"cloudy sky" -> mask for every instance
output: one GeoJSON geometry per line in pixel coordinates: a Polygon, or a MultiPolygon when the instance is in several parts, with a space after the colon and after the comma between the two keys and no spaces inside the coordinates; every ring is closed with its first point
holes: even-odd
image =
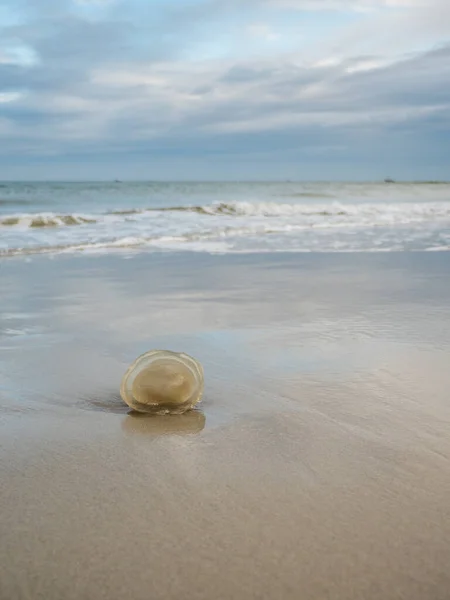
{"type": "Polygon", "coordinates": [[[2,0],[0,7],[0,179],[314,179],[378,179],[389,175],[401,179],[450,179],[450,0],[2,0]]]}

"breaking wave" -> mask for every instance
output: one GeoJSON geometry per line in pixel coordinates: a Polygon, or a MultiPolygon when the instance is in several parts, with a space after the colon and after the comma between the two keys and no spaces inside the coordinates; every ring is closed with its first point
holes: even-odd
{"type": "Polygon", "coordinates": [[[447,252],[450,248],[450,189],[444,188],[438,197],[421,196],[417,188],[409,191],[407,200],[397,196],[394,202],[386,198],[379,200],[346,197],[341,200],[320,193],[314,198],[308,193],[309,200],[302,198],[302,193],[292,194],[289,201],[280,194],[278,202],[261,195],[255,187],[254,196],[246,196],[241,200],[228,201],[229,196],[182,196],[154,199],[154,206],[146,196],[141,204],[125,197],[118,203],[107,196],[101,205],[91,200],[78,204],[62,201],[57,205],[51,202],[35,203],[36,212],[5,213],[0,216],[0,258],[21,255],[81,252],[101,252],[128,249],[188,250],[214,252],[365,252],[423,250],[447,252]],[[69,210],[77,205],[77,212],[69,210]],[[183,203],[191,199],[191,204],[183,203]]]}
{"type": "Polygon", "coordinates": [[[450,218],[450,202],[418,203],[400,203],[372,204],[368,203],[350,204],[336,202],[324,204],[298,204],[267,202],[232,202],[226,203],[222,202],[208,205],[176,206],[153,208],[115,210],[98,214],[79,214],[27,213],[4,216],[0,218],[0,227],[40,228],[73,226],[117,221],[158,213],[194,213],[205,216],[268,217],[315,217],[325,222],[327,218],[346,217],[352,222],[370,219],[373,224],[392,222],[392,224],[414,222],[421,220],[450,218]]]}
{"type": "Polygon", "coordinates": [[[18,226],[24,228],[30,228],[53,227],[79,225],[98,222],[94,216],[90,217],[73,214],[61,215],[45,214],[31,214],[13,215],[6,217],[0,218],[0,226],[6,227],[9,226],[18,226]]]}

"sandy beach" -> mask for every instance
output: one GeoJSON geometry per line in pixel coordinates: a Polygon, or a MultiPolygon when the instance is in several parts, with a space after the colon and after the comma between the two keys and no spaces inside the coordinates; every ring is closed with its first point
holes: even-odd
{"type": "Polygon", "coordinates": [[[13,258],[0,261],[0,600],[147,600],[276,599],[299,600],[448,600],[450,593],[450,254],[437,252],[397,253],[363,254],[282,254],[213,256],[193,253],[13,258]],[[121,377],[134,358],[153,347],[189,352],[204,364],[206,383],[204,399],[198,410],[180,416],[152,417],[131,414],[118,395],[121,377]]]}

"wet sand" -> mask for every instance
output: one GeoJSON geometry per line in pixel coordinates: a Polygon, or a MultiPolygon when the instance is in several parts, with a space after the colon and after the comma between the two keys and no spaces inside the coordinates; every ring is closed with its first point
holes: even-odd
{"type": "Polygon", "coordinates": [[[0,261],[0,599],[44,598],[48,600],[182,599],[449,600],[450,584],[450,253],[273,255],[247,256],[168,255],[49,257],[0,261]],[[121,376],[134,358],[151,347],[187,351],[202,361],[207,382],[201,409],[180,416],[156,417],[131,414],[118,395],[121,376]]]}

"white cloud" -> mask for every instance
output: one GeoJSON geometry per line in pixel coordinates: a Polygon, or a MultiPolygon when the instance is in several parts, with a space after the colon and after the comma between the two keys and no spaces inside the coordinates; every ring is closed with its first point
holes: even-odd
{"type": "MultiPolygon", "coordinates": [[[[349,58],[360,55],[374,55],[394,58],[405,54],[423,51],[447,43],[450,39],[450,2],[446,0],[429,0],[426,7],[420,1],[384,0],[383,5],[387,6],[389,1],[390,10],[377,11],[363,16],[354,23],[330,30],[330,34],[308,52],[313,56],[315,61],[325,60],[329,56],[336,56],[342,58],[349,58]]],[[[352,7],[356,7],[356,3],[352,3],[352,7]]]]}
{"type": "Polygon", "coordinates": [[[353,112],[344,110],[316,111],[312,110],[296,113],[289,111],[268,117],[259,117],[252,119],[226,122],[210,126],[207,130],[223,133],[243,133],[278,130],[284,128],[309,127],[313,126],[326,127],[358,127],[366,125],[371,128],[409,122],[431,115],[443,113],[449,114],[450,104],[444,105],[435,105],[424,107],[392,107],[357,111],[353,112]]]}
{"type": "Polygon", "coordinates": [[[74,4],[79,5],[108,5],[113,4],[118,0],[73,0],[74,4]]]}
{"type": "Polygon", "coordinates": [[[268,24],[264,23],[255,23],[250,25],[247,29],[248,34],[253,37],[260,38],[270,42],[278,40],[281,36],[273,30],[268,24]]]}
{"type": "Polygon", "coordinates": [[[390,63],[388,61],[381,59],[362,59],[364,60],[355,61],[351,66],[346,67],[345,71],[350,74],[355,73],[369,71],[382,68],[390,63]]]}
{"type": "Polygon", "coordinates": [[[16,45],[6,45],[0,52],[0,64],[5,64],[23,66],[33,66],[39,62],[38,56],[34,49],[28,46],[14,44],[16,45]]]}
{"type": "Polygon", "coordinates": [[[368,12],[384,8],[408,8],[422,6],[429,6],[429,3],[424,0],[267,0],[269,5],[271,5],[275,8],[287,8],[312,11],[330,10],[359,11],[368,12]]]}
{"type": "Polygon", "coordinates": [[[2,92],[4,93],[0,93],[0,104],[12,103],[22,98],[23,94],[19,92],[2,92]]]}
{"type": "Polygon", "coordinates": [[[342,62],[342,58],[335,56],[331,56],[324,58],[317,61],[313,62],[311,66],[317,68],[325,68],[334,67],[338,65],[342,62]]]}

